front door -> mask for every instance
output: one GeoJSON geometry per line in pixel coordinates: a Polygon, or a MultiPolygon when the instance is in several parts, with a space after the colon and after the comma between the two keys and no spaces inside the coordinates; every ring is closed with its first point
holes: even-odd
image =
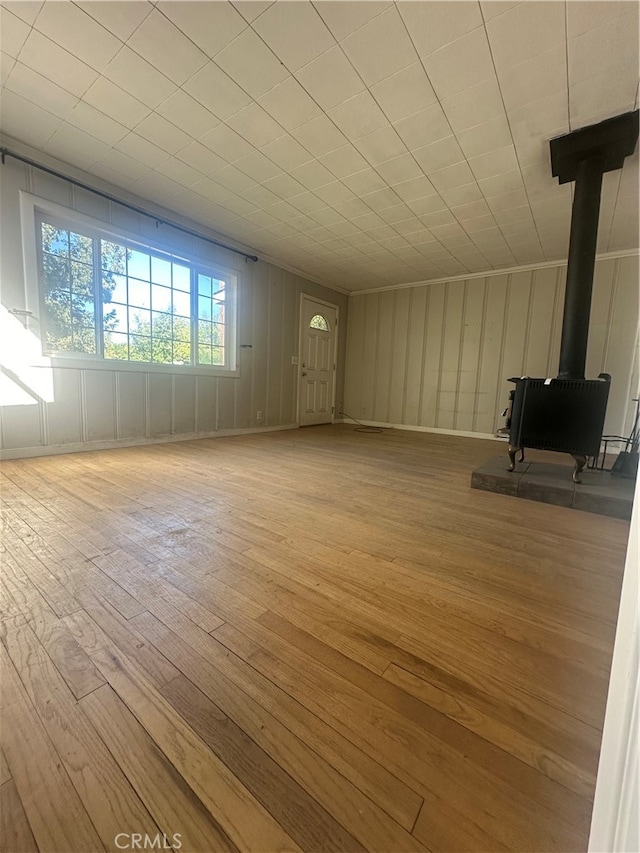
{"type": "Polygon", "coordinates": [[[302,294],[301,299],[301,324],[299,366],[299,409],[301,426],[330,423],[333,415],[337,329],[338,307],[302,294]]]}

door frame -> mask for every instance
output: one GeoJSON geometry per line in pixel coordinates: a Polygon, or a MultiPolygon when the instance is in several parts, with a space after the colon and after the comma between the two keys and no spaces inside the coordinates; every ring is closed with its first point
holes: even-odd
{"type": "Polygon", "coordinates": [[[301,417],[300,410],[302,398],[300,389],[302,366],[303,344],[303,325],[302,316],[304,299],[335,309],[336,315],[336,321],[335,336],[333,358],[334,365],[333,372],[333,383],[331,405],[331,423],[336,423],[336,417],[335,407],[337,388],[337,367],[338,345],[339,305],[305,292],[301,292],[300,296],[298,318],[299,326],[298,357],[296,389],[297,403],[297,423],[300,427],[301,417]]]}

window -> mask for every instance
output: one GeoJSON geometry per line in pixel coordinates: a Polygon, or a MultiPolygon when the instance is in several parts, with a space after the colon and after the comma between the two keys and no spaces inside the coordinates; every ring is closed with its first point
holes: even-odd
{"type": "Polygon", "coordinates": [[[329,326],[327,321],[325,317],[320,314],[315,314],[311,319],[309,325],[312,329],[313,328],[325,331],[329,331],[329,326]]]}
{"type": "Polygon", "coordinates": [[[43,325],[43,348],[47,354],[162,365],[205,366],[211,368],[234,369],[235,276],[162,251],[90,226],[45,213],[37,213],[36,236],[43,325]]]}

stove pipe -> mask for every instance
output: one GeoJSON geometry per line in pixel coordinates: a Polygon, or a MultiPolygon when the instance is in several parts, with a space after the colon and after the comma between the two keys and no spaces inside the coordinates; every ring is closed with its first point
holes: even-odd
{"type": "Polygon", "coordinates": [[[638,137],[638,110],[574,131],[550,141],[552,173],[562,183],[575,181],[567,271],[558,379],[584,380],[601,193],[602,177],[605,172],[621,168],[626,157],[633,153],[638,137]]]}

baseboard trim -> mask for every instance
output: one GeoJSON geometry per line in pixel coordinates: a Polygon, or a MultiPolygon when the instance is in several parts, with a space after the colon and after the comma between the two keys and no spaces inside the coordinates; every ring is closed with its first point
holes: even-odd
{"type": "Polygon", "coordinates": [[[295,424],[234,429],[223,429],[215,431],[167,435],[151,438],[147,437],[81,442],[58,445],[34,446],[30,447],[0,450],[0,460],[5,460],[54,455],[148,445],[171,443],[204,439],[273,432],[294,429],[298,429],[300,425],[295,424]]]}
{"type": "MultiPolygon", "coordinates": [[[[381,422],[369,420],[359,420],[362,425],[389,429],[393,429],[431,433],[455,436],[460,437],[465,437],[504,442],[505,438],[500,438],[493,434],[459,430],[454,430],[439,428],[388,422],[381,422]]],[[[335,423],[341,423],[357,425],[354,421],[344,417],[342,420],[335,419],[335,423]]]]}

